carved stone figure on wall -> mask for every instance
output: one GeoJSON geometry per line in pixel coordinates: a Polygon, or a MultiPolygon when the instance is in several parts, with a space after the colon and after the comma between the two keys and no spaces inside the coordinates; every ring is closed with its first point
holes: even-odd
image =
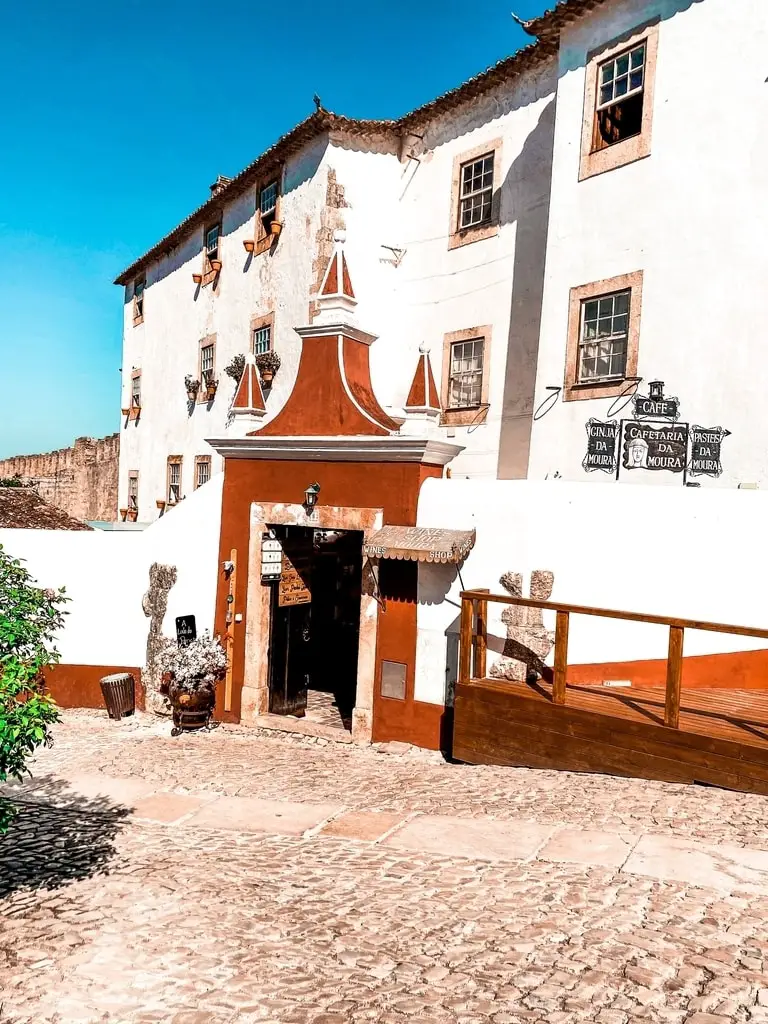
{"type": "MultiPolygon", "coordinates": [[[[491,677],[519,681],[525,681],[550,676],[551,672],[543,662],[554,645],[555,633],[544,627],[542,609],[513,605],[505,607],[501,617],[508,631],[502,655],[490,670],[491,677]]],[[[537,600],[550,600],[555,576],[551,571],[533,570],[530,577],[529,598],[537,600]]],[[[523,597],[523,579],[521,574],[509,572],[500,577],[500,583],[511,596],[523,597]]]]}
{"type": "Polygon", "coordinates": [[[177,578],[177,569],[173,566],[152,563],[149,572],[149,590],[143,595],[142,604],[143,612],[150,620],[146,651],[146,663],[143,673],[146,698],[146,710],[160,714],[170,714],[170,704],[161,691],[162,675],[157,659],[164,640],[162,631],[163,623],[167,608],[169,591],[175,585],[177,578]]]}

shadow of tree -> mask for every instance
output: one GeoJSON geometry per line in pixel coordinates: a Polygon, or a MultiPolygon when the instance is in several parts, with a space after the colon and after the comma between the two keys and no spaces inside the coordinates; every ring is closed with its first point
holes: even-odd
{"type": "Polygon", "coordinates": [[[21,785],[7,785],[0,794],[16,806],[18,813],[8,833],[0,839],[0,899],[20,889],[57,889],[71,882],[109,872],[109,865],[115,855],[115,839],[133,810],[102,796],[91,798],[73,792],[66,781],[52,777],[40,777],[21,785]]]}

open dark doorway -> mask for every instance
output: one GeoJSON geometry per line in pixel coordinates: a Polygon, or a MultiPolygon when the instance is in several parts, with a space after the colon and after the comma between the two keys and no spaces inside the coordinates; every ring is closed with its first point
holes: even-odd
{"type": "Polygon", "coordinates": [[[269,665],[270,713],[304,717],[319,724],[351,730],[352,711],[355,705],[359,640],[363,532],[284,526],[272,528],[283,547],[283,577],[272,587],[269,665]]]}

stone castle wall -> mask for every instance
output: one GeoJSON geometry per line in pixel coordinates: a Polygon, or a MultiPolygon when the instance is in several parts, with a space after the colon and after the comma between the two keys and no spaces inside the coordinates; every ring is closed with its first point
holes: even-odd
{"type": "Polygon", "coordinates": [[[118,518],[117,507],[119,444],[119,433],[100,439],[85,437],[76,439],[72,447],[42,454],[17,456],[0,461],[0,479],[20,476],[24,482],[33,484],[39,495],[77,519],[88,520],[114,521],[118,518]]]}

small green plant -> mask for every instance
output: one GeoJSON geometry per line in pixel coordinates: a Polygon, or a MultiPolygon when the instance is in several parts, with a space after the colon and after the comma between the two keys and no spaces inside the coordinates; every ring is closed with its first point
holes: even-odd
{"type": "Polygon", "coordinates": [[[12,477],[0,478],[0,487],[10,487],[21,488],[30,485],[23,481],[19,474],[16,474],[12,477]]]}
{"type": "Polygon", "coordinates": [[[245,365],[245,357],[242,353],[234,356],[230,364],[224,368],[224,372],[229,375],[238,385],[242,377],[245,365]]]}
{"type": "MultiPolygon", "coordinates": [[[[19,560],[11,557],[0,544],[0,783],[12,778],[21,781],[28,772],[25,762],[39,745],[51,746],[50,726],[58,720],[57,705],[44,689],[43,670],[60,659],[54,643],[55,632],[63,625],[65,612],[62,606],[69,600],[63,590],[40,589],[19,560]]],[[[0,836],[8,830],[16,812],[9,800],[0,797],[0,836]]]]}

